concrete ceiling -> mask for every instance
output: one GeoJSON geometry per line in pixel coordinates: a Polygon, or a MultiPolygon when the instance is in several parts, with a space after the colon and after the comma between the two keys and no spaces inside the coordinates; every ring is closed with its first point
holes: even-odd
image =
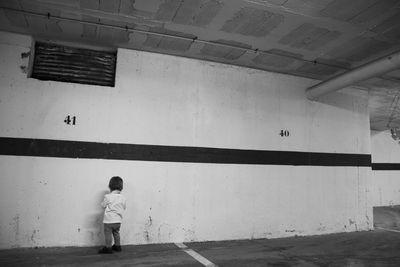
{"type": "MultiPolygon", "coordinates": [[[[142,0],[1,0],[0,5],[0,30],[30,34],[37,38],[77,42],[112,47],[121,47],[162,53],[213,61],[311,78],[323,81],[400,50],[400,0],[394,0],[142,0]]],[[[400,69],[357,83],[358,87],[370,91],[370,107],[371,129],[382,130],[400,127],[400,69]]]]}

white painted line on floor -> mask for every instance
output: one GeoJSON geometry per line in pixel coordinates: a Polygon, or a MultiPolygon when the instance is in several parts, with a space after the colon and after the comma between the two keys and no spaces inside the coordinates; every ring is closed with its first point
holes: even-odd
{"type": "Polygon", "coordinates": [[[191,256],[202,264],[207,267],[219,267],[198,253],[193,250],[188,248],[185,244],[181,243],[175,243],[176,246],[180,248],[185,252],[191,256]]]}
{"type": "Polygon", "coordinates": [[[182,249],[187,249],[188,247],[182,243],[175,243],[175,245],[182,249]]]}
{"type": "Polygon", "coordinates": [[[400,233],[400,231],[398,230],[389,229],[380,227],[375,227],[378,229],[379,229],[392,232],[400,233]]]}

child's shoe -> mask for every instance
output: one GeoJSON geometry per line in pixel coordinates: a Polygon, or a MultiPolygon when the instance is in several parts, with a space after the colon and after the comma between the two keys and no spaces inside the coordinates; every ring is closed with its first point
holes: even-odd
{"type": "Polygon", "coordinates": [[[121,252],[122,250],[121,246],[113,245],[112,247],[112,251],[113,250],[117,252],[121,252]]]}
{"type": "Polygon", "coordinates": [[[111,248],[105,247],[104,247],[97,252],[100,254],[111,254],[113,253],[111,248]]]}

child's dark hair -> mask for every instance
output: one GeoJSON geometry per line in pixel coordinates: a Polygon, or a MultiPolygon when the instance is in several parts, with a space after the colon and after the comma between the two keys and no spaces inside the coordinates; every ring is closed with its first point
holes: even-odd
{"type": "Polygon", "coordinates": [[[122,178],[118,176],[115,176],[111,178],[109,184],[109,189],[112,191],[117,190],[121,191],[123,188],[123,182],[122,178]]]}

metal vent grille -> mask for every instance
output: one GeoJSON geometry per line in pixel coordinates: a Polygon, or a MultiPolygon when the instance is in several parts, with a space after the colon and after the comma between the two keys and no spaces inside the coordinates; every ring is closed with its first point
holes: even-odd
{"type": "Polygon", "coordinates": [[[54,44],[36,42],[35,47],[35,55],[31,77],[41,80],[49,80],[76,83],[106,86],[114,86],[115,80],[116,52],[99,51],[65,46],[54,44]]]}

